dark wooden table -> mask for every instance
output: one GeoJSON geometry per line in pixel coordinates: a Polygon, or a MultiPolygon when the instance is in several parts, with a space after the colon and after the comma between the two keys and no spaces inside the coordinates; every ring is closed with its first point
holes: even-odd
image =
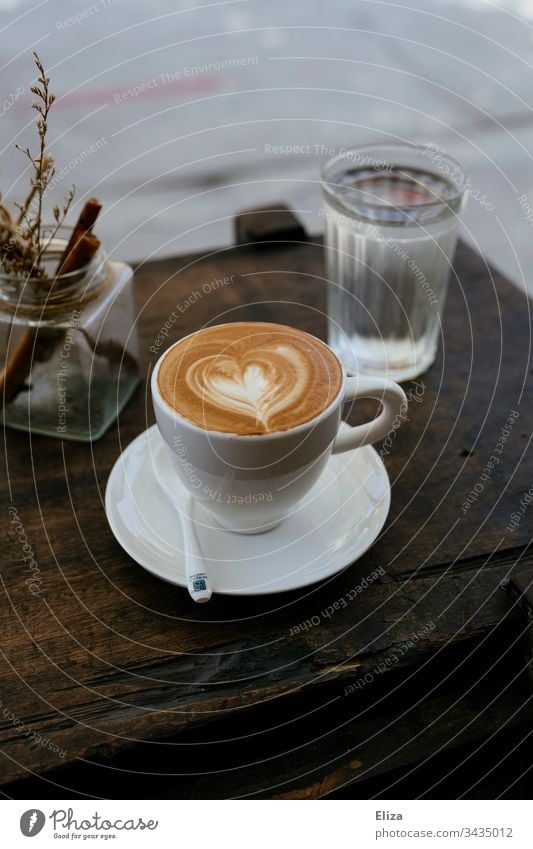
{"type": "MultiPolygon", "coordinates": [[[[461,243],[451,285],[439,358],[427,374],[403,386],[414,401],[385,458],[392,485],[392,509],[378,542],[359,562],[323,584],[285,595],[251,599],[214,597],[209,605],[195,607],[185,592],[152,578],[120,549],[107,526],[102,500],[109,471],[122,449],[154,420],[146,380],[111,430],[93,446],[56,441],[13,431],[3,434],[7,489],[2,526],[0,704],[1,779],[6,793],[16,794],[28,776],[40,775],[39,793],[61,798],[71,793],[124,797],[319,797],[351,782],[360,783],[467,745],[489,746],[507,729],[526,734],[533,726],[525,668],[527,661],[527,592],[533,509],[525,497],[533,483],[530,448],[533,419],[530,306],[527,298],[461,243]],[[15,509],[38,567],[38,594],[31,593],[23,548],[12,520],[15,509]],[[343,598],[378,566],[384,574],[329,618],[320,613],[343,598]],[[295,633],[297,624],[318,618],[319,623],[295,633]],[[520,572],[512,594],[505,583],[520,572]]],[[[173,341],[210,321],[277,320],[325,336],[322,240],[304,235],[284,212],[242,216],[236,229],[239,246],[139,265],[135,280],[144,374],[148,376],[160,352],[173,341]],[[180,316],[160,338],[173,312],[180,316]]]]}

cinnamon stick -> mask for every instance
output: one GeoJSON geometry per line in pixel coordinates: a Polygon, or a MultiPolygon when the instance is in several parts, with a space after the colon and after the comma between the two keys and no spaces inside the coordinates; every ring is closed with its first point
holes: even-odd
{"type": "MultiPolygon", "coordinates": [[[[88,264],[96,253],[100,245],[100,240],[93,235],[90,231],[101,209],[101,203],[96,199],[92,198],[87,201],[83,208],[67,245],[60,260],[56,274],[65,274],[79,269],[88,264]]],[[[13,349],[0,373],[0,398],[4,398],[4,403],[8,403],[15,397],[31,370],[32,358],[37,335],[37,327],[26,330],[21,336],[13,349]]]]}
{"type": "Polygon", "coordinates": [[[80,262],[77,252],[80,249],[82,257],[83,255],[84,247],[79,248],[79,245],[84,236],[89,234],[101,210],[102,206],[100,202],[95,198],[90,198],[85,204],[80,213],[79,217],[57,267],[56,275],[64,274],[77,269],[81,268],[84,263],[80,262]]]}
{"type": "Polygon", "coordinates": [[[79,237],[70,252],[63,255],[60,266],[61,270],[61,274],[66,274],[82,268],[89,263],[96,253],[100,245],[100,240],[90,232],[86,232],[79,237]]]}
{"type": "Polygon", "coordinates": [[[36,328],[31,328],[24,332],[12,350],[8,358],[4,367],[0,373],[0,399],[3,397],[5,403],[9,403],[14,397],[22,386],[28,374],[31,367],[32,356],[37,333],[36,328]]]}

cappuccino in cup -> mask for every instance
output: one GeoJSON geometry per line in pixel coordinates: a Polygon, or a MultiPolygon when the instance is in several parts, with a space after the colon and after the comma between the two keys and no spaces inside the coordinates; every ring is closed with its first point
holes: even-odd
{"type": "Polygon", "coordinates": [[[306,332],[282,325],[259,322],[236,322],[201,329],[174,344],[157,362],[152,378],[152,393],[157,423],[178,479],[193,497],[204,504],[220,526],[240,533],[257,533],[271,529],[298,508],[298,504],[318,480],[331,454],[350,450],[385,438],[406,399],[401,387],[391,381],[362,375],[348,378],[338,358],[325,343],[306,332]],[[368,397],[381,401],[383,409],[376,419],[338,434],[344,403],[368,397]]]}
{"type": "Polygon", "coordinates": [[[158,386],[161,397],[179,414],[201,428],[239,435],[257,435],[286,430],[309,421],[325,410],[339,393],[342,381],[342,369],[336,357],[324,343],[309,334],[286,326],[255,322],[242,322],[207,328],[186,338],[171,348],[162,361],[158,374],[158,386]]]}

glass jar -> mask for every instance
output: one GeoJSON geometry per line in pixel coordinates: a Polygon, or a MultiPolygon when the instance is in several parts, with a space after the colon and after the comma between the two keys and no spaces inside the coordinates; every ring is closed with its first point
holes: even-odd
{"type": "Polygon", "coordinates": [[[53,271],[64,251],[71,231],[62,227],[47,248],[43,263],[53,281],[4,274],[0,269],[0,392],[3,402],[3,421],[5,425],[63,439],[92,442],[102,436],[129,399],[138,383],[138,345],[132,287],[133,270],[125,263],[110,261],[101,247],[90,263],[81,269],[54,278],[53,271]]]}

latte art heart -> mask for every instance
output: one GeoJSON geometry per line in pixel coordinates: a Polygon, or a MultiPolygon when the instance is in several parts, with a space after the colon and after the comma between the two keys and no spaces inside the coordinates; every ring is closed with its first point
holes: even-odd
{"type": "Polygon", "coordinates": [[[268,402],[275,389],[269,382],[260,366],[250,365],[244,369],[244,373],[226,377],[214,375],[206,377],[204,385],[204,397],[216,404],[229,409],[238,409],[245,415],[249,415],[266,424],[268,416],[268,402]]]}
{"type": "Polygon", "coordinates": [[[189,388],[204,403],[251,418],[255,424],[261,425],[268,431],[270,417],[295,403],[305,388],[307,369],[305,360],[296,350],[287,345],[277,345],[270,348],[266,347],[245,355],[242,362],[223,355],[214,355],[195,362],[188,368],[185,380],[189,388]]]}
{"type": "Polygon", "coordinates": [[[313,418],[335,398],[340,389],[342,374],[337,359],[324,343],[305,333],[285,326],[260,323],[234,323],[206,329],[186,338],[171,349],[163,360],[159,370],[158,383],[163,398],[179,413],[201,427],[236,434],[257,434],[286,429],[313,418]]]}

